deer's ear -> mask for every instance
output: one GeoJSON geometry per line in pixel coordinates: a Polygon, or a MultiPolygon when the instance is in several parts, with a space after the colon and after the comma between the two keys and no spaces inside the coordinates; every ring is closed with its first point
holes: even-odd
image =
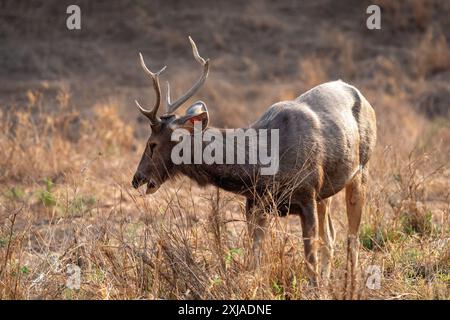
{"type": "Polygon", "coordinates": [[[172,129],[182,128],[187,130],[192,133],[194,132],[194,124],[197,122],[201,122],[202,126],[201,125],[202,131],[206,129],[208,125],[209,121],[209,114],[205,103],[201,101],[197,101],[187,109],[185,114],[179,118],[173,121],[171,125],[172,129]]]}

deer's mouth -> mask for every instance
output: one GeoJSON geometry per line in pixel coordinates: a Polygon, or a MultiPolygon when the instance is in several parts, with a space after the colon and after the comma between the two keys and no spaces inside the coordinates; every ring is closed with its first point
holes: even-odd
{"type": "Polygon", "coordinates": [[[147,183],[146,194],[152,194],[156,192],[159,188],[159,185],[153,179],[149,179],[149,181],[147,183]]]}
{"type": "Polygon", "coordinates": [[[153,179],[149,179],[143,175],[138,173],[136,173],[132,181],[132,186],[136,189],[145,184],[146,184],[146,194],[150,194],[154,193],[158,190],[160,185],[153,179]]]}

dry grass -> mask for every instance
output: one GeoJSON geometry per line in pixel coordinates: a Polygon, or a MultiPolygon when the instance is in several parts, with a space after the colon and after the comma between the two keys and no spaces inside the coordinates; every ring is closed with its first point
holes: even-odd
{"type": "Polygon", "coordinates": [[[326,62],[324,66],[324,60],[316,57],[307,57],[300,60],[299,66],[301,77],[302,83],[304,83],[307,87],[311,88],[326,81],[327,77],[326,62]]]}
{"type": "Polygon", "coordinates": [[[431,23],[434,10],[443,10],[447,9],[444,2],[437,0],[411,0],[413,1],[405,0],[394,1],[384,0],[378,0],[374,2],[388,13],[389,22],[398,29],[403,30],[407,29],[411,27],[416,27],[422,30],[426,30],[431,23]]]}
{"type": "MultiPolygon", "coordinates": [[[[427,118],[416,112],[415,104],[422,93],[429,93],[430,102],[440,100],[442,88],[448,88],[448,40],[445,29],[434,28],[433,20],[445,1],[379,1],[383,9],[383,31],[403,46],[393,47],[391,43],[380,49],[356,34],[337,29],[331,33],[317,25],[314,5],[296,8],[268,1],[262,6],[250,4],[243,10],[232,7],[224,14],[223,3],[206,14],[207,33],[192,24],[204,8],[182,11],[167,10],[157,17],[139,7],[125,7],[117,2],[112,13],[100,5],[95,12],[107,15],[109,23],[98,25],[91,18],[87,24],[91,33],[80,48],[81,66],[71,50],[59,51],[47,60],[64,67],[63,79],[38,87],[32,82],[4,81],[0,108],[0,299],[343,299],[346,252],[346,222],[343,194],[338,194],[333,201],[332,212],[338,236],[332,278],[328,286],[315,289],[307,285],[299,217],[271,217],[261,267],[255,271],[249,262],[250,248],[244,216],[243,198],[212,188],[200,189],[187,178],[167,183],[154,195],[146,196],[131,188],[130,181],[141,155],[147,129],[128,117],[131,98],[147,89],[146,78],[140,76],[133,49],[151,52],[152,66],[170,62],[170,79],[177,97],[199,73],[192,61],[184,57],[188,52],[185,36],[176,30],[191,31],[203,52],[211,53],[213,68],[201,98],[208,102],[213,124],[228,127],[249,125],[273,102],[293,98],[316,84],[338,78],[353,82],[375,107],[378,121],[378,144],[371,166],[368,200],[360,232],[360,261],[358,297],[362,299],[450,299],[450,269],[450,193],[450,129],[447,118],[427,118]],[[374,265],[382,270],[381,288],[372,291],[366,286],[367,270],[374,265]],[[67,287],[74,265],[81,269],[80,289],[67,287]],[[97,34],[135,41],[111,44],[97,34]],[[114,12],[120,13],[121,28],[114,28],[114,12]],[[8,104],[9,94],[24,97],[8,104]],[[128,104],[120,107],[117,98],[123,98],[128,104]],[[78,94],[85,91],[96,97],[94,104],[91,96],[78,94]],[[123,12],[138,19],[123,19],[123,12]],[[101,74],[114,80],[102,82],[101,74]],[[87,89],[71,93],[73,87],[87,89]],[[163,24],[169,17],[175,24],[163,24]],[[77,79],[75,69],[84,76],[77,79]],[[110,100],[99,94],[106,91],[110,100]]],[[[38,45],[30,40],[31,49],[23,52],[24,58],[8,65],[8,72],[16,76],[21,70],[44,71],[38,45]]],[[[33,37],[34,28],[45,29],[46,22],[42,20],[31,26],[1,22],[9,33],[33,37]]],[[[79,42],[67,42],[67,48],[79,48],[79,42]]],[[[15,2],[9,1],[5,6],[11,13],[15,2]]],[[[38,7],[43,17],[49,7],[38,7]]],[[[335,12],[346,17],[347,8],[335,12]]],[[[5,50],[4,57],[18,52],[5,50]]]]}
{"type": "Polygon", "coordinates": [[[441,32],[435,32],[434,28],[429,28],[425,34],[417,49],[414,51],[417,63],[417,72],[420,77],[426,77],[436,73],[445,71],[450,69],[450,53],[445,35],[441,32]]]}
{"type": "MultiPolygon", "coordinates": [[[[345,254],[345,217],[342,199],[333,202],[333,216],[340,230],[332,280],[327,288],[313,289],[307,285],[303,261],[301,235],[298,217],[272,218],[264,248],[264,258],[260,269],[254,272],[249,263],[249,245],[243,215],[243,199],[214,189],[199,189],[187,180],[170,183],[153,196],[145,197],[130,188],[129,181],[141,150],[133,151],[132,129],[123,122],[113,105],[94,106],[94,117],[90,120],[79,120],[80,124],[71,129],[77,140],[67,135],[64,124],[67,119],[67,96],[53,115],[38,112],[38,93],[32,93],[27,108],[2,114],[0,147],[8,157],[2,158],[0,177],[2,182],[0,216],[0,298],[5,299],[55,298],[60,299],[119,299],[142,298],[183,299],[187,298],[204,299],[234,298],[239,299],[295,299],[342,298],[345,254]],[[81,267],[81,289],[67,289],[68,267],[74,264],[81,267]]],[[[443,155],[433,150],[439,141],[435,135],[422,149],[415,149],[408,154],[392,145],[383,150],[380,146],[373,164],[368,205],[361,233],[360,298],[410,298],[419,299],[448,298],[449,269],[448,186],[448,147],[443,155]],[[382,289],[370,291],[365,285],[365,271],[369,265],[379,265],[383,272],[382,289]]],[[[393,137],[381,135],[382,141],[393,137]]]]}

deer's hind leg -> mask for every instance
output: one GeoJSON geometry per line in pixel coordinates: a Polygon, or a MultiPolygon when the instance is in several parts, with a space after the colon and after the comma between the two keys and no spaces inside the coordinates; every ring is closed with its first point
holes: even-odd
{"type": "Polygon", "coordinates": [[[327,284],[331,274],[331,268],[334,254],[335,232],[332,222],[330,213],[331,197],[317,202],[318,219],[319,227],[319,234],[321,242],[320,245],[320,254],[321,276],[324,284],[327,284]]]}
{"type": "Polygon", "coordinates": [[[347,209],[348,227],[347,254],[346,290],[345,298],[352,298],[356,290],[356,275],[358,264],[358,258],[359,244],[358,233],[365,201],[367,180],[367,169],[362,169],[352,180],[346,187],[345,191],[346,205],[347,209]]]}

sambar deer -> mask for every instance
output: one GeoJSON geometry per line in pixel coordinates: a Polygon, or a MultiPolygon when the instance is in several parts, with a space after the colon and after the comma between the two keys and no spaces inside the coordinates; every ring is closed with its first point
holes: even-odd
{"type": "MultiPolygon", "coordinates": [[[[275,103],[250,128],[279,129],[279,170],[274,176],[259,176],[255,179],[259,164],[174,164],[171,160],[171,151],[177,142],[170,139],[173,131],[179,127],[192,131],[195,121],[201,121],[202,130],[207,128],[209,117],[206,105],[200,101],[193,104],[182,117],[173,113],[205,83],[209,69],[209,60],[201,58],[193,40],[189,37],[195,59],[202,65],[203,74],[187,93],[174,102],[170,102],[170,87],[167,81],[167,110],[162,116],[157,115],[161,100],[159,77],[166,67],[155,73],[149,71],[140,53],[140,62],[145,72],[150,76],[156,95],[156,101],[152,109],[146,110],[135,101],[142,114],[150,120],[151,134],[132,182],[134,189],[147,183],[147,193],[154,193],[167,179],[181,174],[193,179],[201,186],[211,184],[246,197],[246,214],[250,235],[256,249],[263,236],[267,218],[264,208],[282,215],[288,214],[300,214],[307,270],[312,283],[317,284],[320,278],[329,279],[335,239],[335,233],[329,211],[331,197],[345,188],[348,224],[347,277],[346,285],[353,293],[356,283],[356,271],[358,255],[358,234],[365,198],[368,174],[368,162],[376,144],[376,120],[374,110],[358,89],[339,80],[322,84],[311,89],[294,100],[275,103]]],[[[212,128],[220,134],[225,135],[226,130],[212,128]]],[[[203,142],[203,148],[207,146],[208,142],[203,142]]]]}

